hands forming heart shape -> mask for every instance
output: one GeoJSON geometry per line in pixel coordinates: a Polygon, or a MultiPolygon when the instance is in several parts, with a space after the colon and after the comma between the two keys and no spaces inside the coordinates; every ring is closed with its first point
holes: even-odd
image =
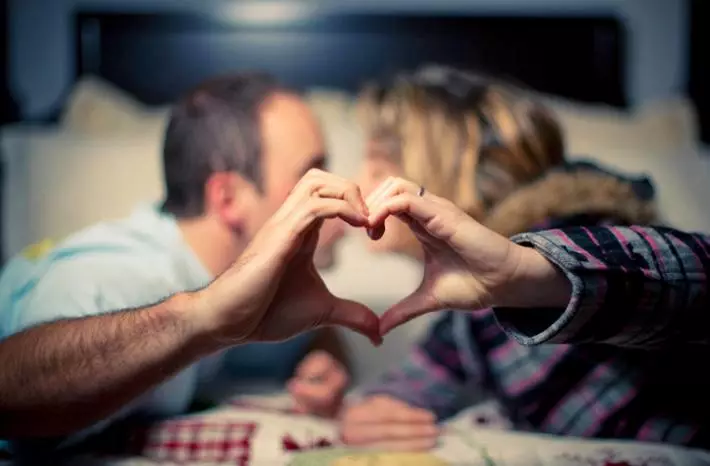
{"type": "Polygon", "coordinates": [[[259,232],[237,262],[202,292],[204,319],[213,334],[232,343],[260,341],[280,341],[319,326],[330,325],[343,326],[364,335],[377,345],[390,330],[418,316],[441,309],[476,310],[496,304],[516,305],[509,297],[517,295],[520,287],[529,287],[556,270],[532,250],[518,245],[481,225],[448,201],[429,193],[419,194],[420,186],[396,177],[389,179],[365,200],[354,183],[323,171],[313,170],[303,177],[282,206],[259,232]],[[373,239],[379,239],[384,233],[384,222],[390,216],[395,216],[407,224],[422,244],[425,254],[424,272],[421,284],[414,292],[393,306],[380,317],[360,303],[339,298],[330,293],[312,262],[320,226],[324,219],[338,217],[355,227],[366,228],[373,239]]]}

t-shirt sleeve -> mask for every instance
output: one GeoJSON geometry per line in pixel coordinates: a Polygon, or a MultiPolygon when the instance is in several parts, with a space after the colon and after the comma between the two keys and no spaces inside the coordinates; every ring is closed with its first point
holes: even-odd
{"type": "Polygon", "coordinates": [[[147,270],[130,257],[111,257],[110,266],[105,257],[99,255],[78,258],[54,264],[25,296],[24,301],[10,320],[11,334],[39,324],[58,320],[85,317],[152,305],[166,298],[171,294],[172,288],[155,271],[147,270]]]}
{"type": "Polygon", "coordinates": [[[92,276],[91,263],[82,264],[79,260],[77,263],[65,264],[60,264],[54,267],[43,276],[28,295],[25,304],[17,314],[10,326],[11,333],[15,333],[40,324],[58,320],[90,316],[106,312],[100,305],[102,300],[98,297],[96,277],[92,276]]]}

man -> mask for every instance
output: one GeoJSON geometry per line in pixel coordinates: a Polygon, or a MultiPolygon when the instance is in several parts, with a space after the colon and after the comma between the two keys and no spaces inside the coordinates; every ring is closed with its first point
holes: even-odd
{"type": "MultiPolygon", "coordinates": [[[[367,211],[356,185],[318,170],[311,170],[299,183],[284,204],[262,228],[236,262],[207,288],[193,292],[179,292],[155,305],[49,322],[16,333],[0,343],[0,432],[16,438],[25,435],[47,437],[67,434],[133,406],[145,404],[140,396],[166,379],[186,379],[201,368],[194,362],[230,346],[256,342],[280,341],[319,326],[341,325],[363,334],[376,344],[381,342],[378,317],[363,305],[334,297],[326,288],[314,268],[313,259],[321,220],[338,216],[355,226],[367,225],[367,211]]],[[[41,449],[22,450],[21,460],[48,458],[41,449]]],[[[51,308],[65,306],[66,302],[44,303],[51,308]]]]}
{"type": "MultiPolygon", "coordinates": [[[[174,293],[200,289],[225,271],[244,251],[257,232],[279,208],[305,172],[325,167],[326,157],[319,127],[306,105],[294,94],[264,74],[242,74],[208,81],[186,95],[173,109],[163,145],[166,197],[162,208],[143,207],[127,219],[99,224],[74,235],[41,257],[19,257],[11,262],[0,280],[2,337],[56,319],[87,318],[120,309],[130,309],[157,302],[174,293]]],[[[243,378],[286,379],[302,355],[320,343],[332,352],[333,333],[297,337],[280,344],[239,346],[228,355],[232,371],[243,378]]],[[[217,353],[188,368],[123,409],[125,413],[138,410],[149,415],[165,416],[184,412],[223,371],[223,355],[217,353]]],[[[342,396],[348,379],[341,364],[322,351],[316,351],[298,366],[295,379],[289,383],[299,410],[328,415],[320,406],[331,406],[330,398],[342,396]]],[[[342,233],[340,224],[334,221],[322,227],[331,244],[321,244],[315,260],[324,265],[332,261],[329,250],[342,233]]],[[[85,356],[91,360],[106,349],[88,348],[85,356]]],[[[37,339],[38,350],[52,352],[56,349],[42,347],[47,340],[37,339]]],[[[93,427],[98,430],[112,419],[93,427]]],[[[100,325],[90,331],[104,331],[100,325]]]]}

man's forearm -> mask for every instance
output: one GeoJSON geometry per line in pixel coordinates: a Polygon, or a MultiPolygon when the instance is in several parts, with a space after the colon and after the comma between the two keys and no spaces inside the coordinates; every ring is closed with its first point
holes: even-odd
{"type": "Polygon", "coordinates": [[[193,297],[182,293],[154,306],[77,319],[63,320],[41,325],[11,336],[0,345],[0,436],[10,437],[65,435],[86,427],[113,414],[130,401],[171,376],[190,363],[216,349],[211,342],[198,332],[189,319],[193,297]]]}

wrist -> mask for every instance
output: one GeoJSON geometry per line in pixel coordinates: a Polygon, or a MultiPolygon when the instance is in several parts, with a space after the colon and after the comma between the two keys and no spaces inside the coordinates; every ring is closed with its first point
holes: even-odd
{"type": "Polygon", "coordinates": [[[189,345],[197,352],[208,354],[223,349],[226,345],[217,338],[217,333],[215,328],[210,322],[204,301],[201,296],[199,291],[195,292],[188,292],[178,293],[167,299],[164,303],[168,313],[176,319],[189,345]]]}
{"type": "Polygon", "coordinates": [[[494,306],[501,307],[526,308],[548,308],[552,307],[563,308],[567,306],[572,296],[572,284],[562,271],[533,248],[515,244],[515,254],[517,262],[508,281],[495,299],[494,306]]]}

